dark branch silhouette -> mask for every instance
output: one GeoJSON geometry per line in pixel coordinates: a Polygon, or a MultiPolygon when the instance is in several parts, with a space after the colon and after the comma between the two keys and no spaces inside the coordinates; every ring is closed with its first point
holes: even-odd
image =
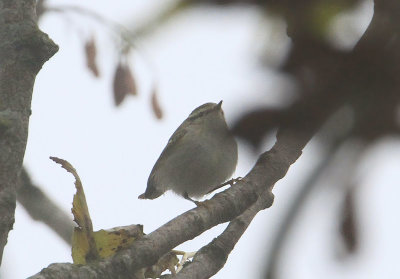
{"type": "Polygon", "coordinates": [[[72,220],[72,214],[67,214],[39,188],[33,184],[25,168],[23,168],[20,175],[20,182],[17,187],[17,200],[25,209],[32,219],[43,222],[45,224],[61,237],[67,244],[71,245],[72,235],[74,224],[72,220]]]}

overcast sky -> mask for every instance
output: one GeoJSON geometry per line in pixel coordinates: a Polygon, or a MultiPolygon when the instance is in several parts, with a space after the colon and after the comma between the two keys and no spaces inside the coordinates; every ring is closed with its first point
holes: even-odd
{"type": "MultiPolygon", "coordinates": [[[[82,180],[95,230],[130,224],[143,224],[147,234],[174,217],[193,207],[191,203],[170,193],[152,201],[138,200],[137,196],[145,191],[148,176],[152,167],[172,133],[194,108],[206,102],[224,101],[223,106],[228,123],[232,123],[244,110],[266,104],[275,104],[285,97],[279,84],[280,77],[260,70],[256,54],[260,47],[259,42],[267,36],[262,30],[262,17],[256,10],[236,7],[228,9],[201,8],[182,14],[139,43],[140,49],[134,52],[131,59],[138,87],[138,96],[129,98],[118,108],[114,108],[112,94],[112,77],[117,57],[113,47],[115,41],[105,29],[89,20],[72,15],[48,14],[43,17],[40,26],[60,47],[59,52],[43,67],[36,80],[32,105],[32,112],[25,163],[35,182],[68,213],[75,190],[72,176],[48,158],[54,156],[68,160],[77,170],[82,180]],[[101,77],[97,80],[86,70],[82,42],[93,33],[96,37],[101,77]],[[154,80],[159,84],[159,99],[166,117],[160,121],[156,120],[150,108],[150,90],[154,80]]],[[[360,196],[361,207],[366,213],[362,219],[364,245],[359,255],[346,263],[335,261],[334,236],[330,233],[336,224],[332,220],[340,199],[338,193],[333,190],[330,196],[318,192],[298,222],[313,225],[299,226],[299,233],[288,243],[297,251],[285,254],[285,269],[281,272],[288,278],[393,278],[393,272],[399,276],[394,247],[399,247],[399,238],[392,238],[400,233],[400,221],[389,217],[386,213],[398,211],[397,199],[400,176],[399,158],[400,147],[394,139],[380,145],[364,159],[358,177],[366,186],[360,196]]],[[[274,191],[276,198],[272,208],[259,213],[230,256],[225,267],[213,278],[259,278],[266,250],[286,205],[296,192],[297,186],[318,161],[320,150],[317,143],[312,143],[282,181],[277,183],[274,191]]],[[[18,205],[15,224],[4,252],[2,275],[6,278],[24,278],[55,262],[71,262],[70,248],[44,225],[30,219],[22,207],[18,205]]],[[[135,26],[158,10],[160,4],[168,1],[97,1],[95,6],[76,0],[64,1],[47,1],[52,5],[71,4],[82,5],[126,26],[135,26]]],[[[180,246],[179,250],[196,251],[217,236],[227,225],[221,225],[180,246]]],[[[239,142],[239,162],[235,176],[244,176],[254,164],[257,158],[243,142],[239,142]]]]}

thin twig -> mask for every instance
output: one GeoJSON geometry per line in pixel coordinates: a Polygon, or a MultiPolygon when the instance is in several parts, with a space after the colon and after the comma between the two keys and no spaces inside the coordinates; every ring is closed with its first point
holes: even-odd
{"type": "Polygon", "coordinates": [[[17,200],[25,209],[32,219],[43,222],[50,228],[68,244],[71,245],[71,240],[74,224],[72,220],[72,215],[67,214],[40,189],[35,185],[32,182],[25,168],[22,169],[20,176],[20,182],[17,189],[17,200]]]}

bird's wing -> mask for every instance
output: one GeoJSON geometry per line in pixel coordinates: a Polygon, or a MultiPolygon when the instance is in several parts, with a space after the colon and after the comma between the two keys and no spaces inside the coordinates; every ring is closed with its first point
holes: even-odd
{"type": "Polygon", "coordinates": [[[177,129],[172,135],[168,141],[167,145],[165,147],[161,153],[152,171],[150,176],[154,175],[153,171],[158,168],[158,166],[160,163],[161,158],[168,156],[170,154],[174,153],[176,150],[176,148],[179,148],[179,144],[176,144],[182,141],[187,133],[188,133],[188,129],[190,125],[184,121],[177,129]]]}
{"type": "Polygon", "coordinates": [[[170,138],[164,150],[164,151],[167,149],[174,149],[174,146],[175,148],[177,142],[181,142],[185,136],[189,131],[194,132],[193,127],[194,126],[192,122],[187,119],[186,120],[181,123],[181,124],[175,131],[170,138]]]}
{"type": "Polygon", "coordinates": [[[172,147],[178,142],[186,135],[188,131],[187,131],[186,127],[182,127],[182,129],[180,129],[178,128],[173,134],[168,141],[167,145],[166,145],[165,149],[169,147],[172,147]]]}

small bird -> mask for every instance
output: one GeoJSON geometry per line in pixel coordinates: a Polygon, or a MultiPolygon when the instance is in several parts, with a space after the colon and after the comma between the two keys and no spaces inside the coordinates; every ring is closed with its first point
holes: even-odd
{"type": "Polygon", "coordinates": [[[189,200],[194,201],[190,198],[198,198],[203,196],[231,177],[236,168],[238,156],[237,144],[226,123],[220,101],[218,104],[214,103],[207,103],[197,107],[172,135],[153,168],[148,179],[146,191],[137,198],[142,199],[154,199],[158,197],[168,190],[172,190],[179,195],[189,200]]]}

